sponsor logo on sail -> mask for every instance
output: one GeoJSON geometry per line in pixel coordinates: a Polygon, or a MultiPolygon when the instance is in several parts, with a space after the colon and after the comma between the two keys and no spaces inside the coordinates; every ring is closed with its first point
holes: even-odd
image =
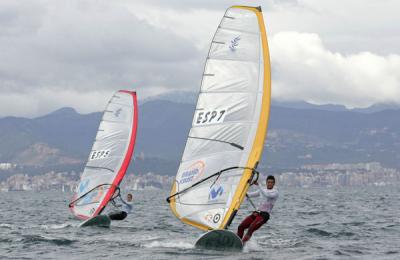
{"type": "Polygon", "coordinates": [[[194,119],[194,125],[206,125],[222,123],[227,113],[227,109],[215,109],[213,110],[200,110],[196,111],[194,119]]]}
{"type": "Polygon", "coordinates": [[[183,172],[179,181],[179,184],[183,184],[198,180],[202,175],[204,170],[204,167],[205,165],[203,161],[198,161],[189,166],[188,169],[183,172]]]}
{"type": "Polygon", "coordinates": [[[109,150],[93,150],[90,155],[89,158],[89,160],[94,160],[103,159],[109,157],[110,157],[111,151],[109,150]]]}
{"type": "Polygon", "coordinates": [[[242,37],[239,36],[235,37],[235,38],[231,40],[229,47],[231,51],[235,51],[237,46],[239,45],[239,40],[240,42],[241,38],[242,37]]]}
{"type": "Polygon", "coordinates": [[[213,220],[214,223],[218,223],[220,221],[221,217],[222,216],[218,213],[214,215],[213,220]]]}
{"type": "Polygon", "coordinates": [[[99,202],[103,195],[105,190],[103,186],[100,186],[100,187],[95,190],[94,190],[86,195],[81,201],[76,204],[78,205],[84,205],[86,204],[99,202]]]}
{"type": "Polygon", "coordinates": [[[209,197],[209,201],[215,200],[223,194],[224,190],[222,186],[212,186],[212,188],[210,190],[209,197]]]}
{"type": "Polygon", "coordinates": [[[213,214],[209,213],[205,215],[204,218],[206,221],[211,223],[213,219],[213,214]]]}
{"type": "Polygon", "coordinates": [[[120,113],[122,112],[122,108],[117,109],[114,113],[115,118],[116,117],[119,117],[120,113]]]}
{"type": "Polygon", "coordinates": [[[212,223],[213,223],[217,224],[221,219],[221,215],[222,214],[218,213],[215,214],[209,213],[205,215],[204,218],[207,222],[212,223]]]}
{"type": "Polygon", "coordinates": [[[85,179],[87,180],[83,180],[80,184],[78,188],[79,193],[83,193],[87,188],[89,184],[89,179],[85,179]]]}

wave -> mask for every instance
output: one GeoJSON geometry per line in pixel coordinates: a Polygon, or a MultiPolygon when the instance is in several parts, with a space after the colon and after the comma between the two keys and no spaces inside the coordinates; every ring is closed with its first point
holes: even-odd
{"type": "Polygon", "coordinates": [[[244,245],[243,251],[244,253],[255,252],[263,251],[263,247],[259,244],[257,242],[254,238],[246,242],[245,247],[244,245]]]}
{"type": "Polygon", "coordinates": [[[157,241],[162,237],[156,236],[145,236],[141,238],[141,241],[145,241],[148,242],[153,241],[157,241]]]}
{"type": "Polygon", "coordinates": [[[337,237],[343,237],[341,236],[346,237],[351,237],[356,236],[356,234],[352,232],[348,231],[342,231],[344,232],[339,232],[334,236],[337,237]]]}
{"type": "Polygon", "coordinates": [[[398,251],[390,250],[392,251],[386,251],[385,254],[390,255],[395,254],[399,254],[400,252],[398,251]]]}
{"type": "Polygon", "coordinates": [[[351,226],[361,226],[366,224],[366,222],[360,221],[353,221],[351,222],[343,223],[343,225],[348,226],[346,225],[351,226]]]}
{"type": "Polygon", "coordinates": [[[315,228],[310,228],[306,230],[309,233],[314,234],[320,236],[327,237],[332,236],[332,233],[329,232],[321,229],[315,228]]]}
{"type": "Polygon", "coordinates": [[[62,229],[70,227],[77,226],[71,223],[62,223],[64,224],[60,224],[46,225],[40,225],[40,228],[48,230],[49,229],[53,229],[55,230],[62,229]]]}
{"type": "Polygon", "coordinates": [[[167,241],[169,242],[163,241],[153,241],[147,244],[143,244],[142,246],[146,248],[175,248],[186,249],[190,249],[194,248],[194,244],[192,243],[180,241],[167,241]]]}
{"type": "Polygon", "coordinates": [[[20,241],[24,243],[22,244],[39,244],[44,242],[47,243],[54,244],[59,246],[64,245],[69,245],[75,242],[77,242],[77,240],[73,240],[65,238],[55,238],[38,235],[23,235],[23,237],[20,241]]]}
{"type": "Polygon", "coordinates": [[[0,228],[12,229],[16,226],[7,223],[0,223],[0,228]]]}
{"type": "Polygon", "coordinates": [[[13,242],[14,241],[10,238],[4,238],[0,237],[0,243],[4,243],[8,244],[13,242]]]}

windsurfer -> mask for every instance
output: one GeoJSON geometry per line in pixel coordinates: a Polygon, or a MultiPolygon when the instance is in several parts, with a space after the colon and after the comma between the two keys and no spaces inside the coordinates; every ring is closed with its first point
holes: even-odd
{"type": "Polygon", "coordinates": [[[131,193],[128,193],[127,196],[127,201],[124,201],[119,195],[118,197],[121,203],[122,204],[118,204],[114,201],[112,201],[113,204],[115,208],[121,208],[121,210],[111,212],[108,216],[109,216],[111,220],[122,220],[126,218],[128,214],[130,214],[133,208],[132,204],[133,196],[131,193]]]}
{"type": "Polygon", "coordinates": [[[260,203],[257,210],[250,215],[246,217],[238,227],[237,235],[241,238],[243,242],[248,241],[251,237],[254,231],[258,229],[269,220],[272,209],[279,195],[278,190],[274,188],[275,182],[275,177],[271,175],[266,178],[266,185],[267,189],[261,188],[257,182],[253,183],[257,186],[258,190],[254,192],[247,193],[248,197],[257,197],[261,196],[263,199],[260,203]],[[247,234],[243,237],[245,229],[248,229],[247,234]]]}

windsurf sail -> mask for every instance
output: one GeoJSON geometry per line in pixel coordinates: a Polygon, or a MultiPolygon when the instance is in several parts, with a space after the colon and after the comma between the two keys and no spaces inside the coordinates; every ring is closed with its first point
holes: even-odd
{"type": "Polygon", "coordinates": [[[223,229],[227,227],[233,219],[243,200],[253,178],[257,173],[255,169],[262,153],[269,115],[271,88],[269,53],[266,34],[261,7],[233,6],[227,10],[218,27],[212,41],[206,62],[199,95],[192,124],[178,171],[170,195],[167,199],[174,214],[182,221],[203,230],[223,229]]]}
{"type": "Polygon", "coordinates": [[[100,123],[94,143],[73,199],[69,205],[73,214],[79,218],[84,219],[90,218],[99,215],[104,209],[110,200],[119,195],[119,185],[123,178],[128,168],[134,149],[137,127],[137,120],[138,116],[137,107],[137,97],[135,92],[120,90],[114,94],[107,105],[100,123]]]}

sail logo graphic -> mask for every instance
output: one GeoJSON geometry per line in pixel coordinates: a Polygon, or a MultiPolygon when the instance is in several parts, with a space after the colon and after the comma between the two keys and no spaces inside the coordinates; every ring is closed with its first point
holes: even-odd
{"type": "Polygon", "coordinates": [[[82,181],[79,186],[78,188],[79,192],[79,193],[83,193],[87,188],[89,183],[89,179],[85,179],[87,180],[82,181]]]}
{"type": "Polygon", "coordinates": [[[110,157],[111,151],[109,150],[93,150],[90,155],[89,158],[89,160],[95,160],[102,159],[110,157]]]}
{"type": "Polygon", "coordinates": [[[94,190],[86,195],[77,205],[82,205],[99,202],[104,193],[104,189],[103,186],[102,186],[95,190],[94,190]]]}
{"type": "Polygon", "coordinates": [[[219,213],[215,213],[215,214],[211,212],[209,213],[204,216],[204,220],[208,222],[208,223],[212,223],[217,224],[221,219],[221,214],[219,213]]]}
{"type": "Polygon", "coordinates": [[[213,214],[209,213],[205,215],[204,218],[207,222],[211,222],[213,218],[213,214]]]}
{"type": "Polygon", "coordinates": [[[225,117],[227,113],[227,109],[214,109],[212,110],[200,110],[196,111],[194,118],[194,125],[205,125],[216,124],[224,122],[225,117]]]}
{"type": "Polygon", "coordinates": [[[216,186],[218,187],[213,186],[210,190],[209,197],[209,201],[211,201],[216,199],[222,195],[224,191],[223,187],[221,186],[216,186]]]}
{"type": "Polygon", "coordinates": [[[122,108],[117,109],[114,113],[115,118],[116,117],[119,117],[120,113],[122,112],[122,108]]]}
{"type": "Polygon", "coordinates": [[[229,49],[233,52],[235,51],[237,46],[239,45],[239,40],[240,42],[241,38],[242,37],[239,36],[235,37],[235,38],[231,40],[229,47],[229,49]]]}
{"type": "Polygon", "coordinates": [[[216,224],[217,223],[221,220],[221,216],[218,212],[217,214],[215,214],[213,218],[213,222],[216,224]]]}
{"type": "Polygon", "coordinates": [[[194,163],[188,168],[188,169],[183,172],[178,183],[181,184],[189,183],[197,180],[203,175],[204,167],[205,165],[203,161],[198,161],[194,163]]]}

